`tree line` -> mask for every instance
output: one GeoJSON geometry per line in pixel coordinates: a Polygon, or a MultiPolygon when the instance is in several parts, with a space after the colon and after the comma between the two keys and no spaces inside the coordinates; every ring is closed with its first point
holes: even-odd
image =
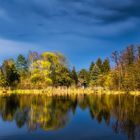
{"type": "Polygon", "coordinates": [[[89,69],[82,69],[79,71],[77,71],[74,66],[71,70],[68,65],[68,62],[65,56],[60,53],[56,52],[43,52],[41,55],[36,52],[30,52],[27,58],[20,54],[16,60],[12,59],[4,60],[0,68],[0,87],[8,88],[8,87],[12,88],[27,89],[42,89],[51,86],[56,87],[60,86],[64,86],[71,87],[69,86],[80,87],[102,87],[113,90],[140,90],[140,46],[136,47],[131,45],[124,50],[120,52],[116,51],[112,53],[111,59],[114,65],[111,69],[109,58],[104,59],[98,58],[96,62],[91,62],[89,69]]]}

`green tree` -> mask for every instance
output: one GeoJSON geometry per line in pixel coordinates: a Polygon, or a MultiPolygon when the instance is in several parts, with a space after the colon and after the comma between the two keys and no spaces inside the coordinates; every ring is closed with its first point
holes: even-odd
{"type": "Polygon", "coordinates": [[[89,80],[90,76],[89,78],[89,73],[86,69],[82,69],[79,73],[78,75],[78,79],[81,85],[85,87],[87,87],[89,84],[89,80]]]}
{"type": "Polygon", "coordinates": [[[105,80],[103,84],[103,86],[109,89],[113,89],[113,84],[112,77],[113,77],[111,72],[106,75],[105,76],[105,80]]]}
{"type": "Polygon", "coordinates": [[[51,70],[56,69],[58,64],[59,65],[67,66],[67,61],[65,57],[63,57],[65,56],[60,53],[56,52],[55,53],[49,52],[44,52],[43,54],[42,52],[41,58],[42,60],[50,62],[51,66],[51,70]]]}
{"type": "Polygon", "coordinates": [[[98,58],[96,62],[96,64],[102,73],[102,59],[100,58],[98,58]]]}
{"type": "Polygon", "coordinates": [[[46,86],[51,85],[53,84],[54,86],[63,85],[69,85],[70,81],[70,75],[69,71],[66,66],[67,66],[67,63],[65,57],[61,54],[59,53],[45,52],[41,54],[39,58],[38,56],[38,60],[35,60],[31,65],[31,81],[39,86],[46,86]]]}
{"type": "Polygon", "coordinates": [[[95,64],[94,62],[91,62],[89,69],[89,72],[91,72],[95,64]]]}
{"type": "Polygon", "coordinates": [[[28,66],[27,61],[24,56],[20,54],[17,59],[16,63],[16,67],[18,72],[21,76],[25,76],[27,74],[28,70],[28,66]]]}
{"type": "Polygon", "coordinates": [[[42,60],[46,61],[50,63],[50,77],[52,81],[52,84],[55,86],[69,86],[71,82],[70,73],[67,67],[67,61],[65,57],[65,56],[60,53],[56,52],[54,53],[50,52],[46,52],[41,55],[42,60]]]}
{"type": "Polygon", "coordinates": [[[72,80],[70,71],[68,70],[69,69],[63,66],[61,64],[58,69],[57,67],[57,71],[55,73],[55,77],[53,83],[54,86],[65,86],[69,87],[72,83],[72,80]]]}
{"type": "Polygon", "coordinates": [[[19,83],[20,79],[20,75],[18,73],[16,69],[16,67],[15,63],[13,59],[8,59],[10,60],[6,60],[3,62],[2,69],[2,73],[4,74],[4,78],[6,79],[7,86],[15,86],[19,83]]]}
{"type": "Polygon", "coordinates": [[[50,69],[51,63],[47,61],[42,60],[39,60],[35,61],[32,65],[33,68],[31,72],[31,81],[34,85],[35,84],[39,86],[40,85],[44,86],[48,86],[48,85],[52,84],[52,80],[50,78],[50,69]]]}
{"type": "Polygon", "coordinates": [[[97,64],[95,64],[90,74],[90,85],[95,86],[96,85],[97,87],[98,83],[99,76],[101,73],[101,71],[97,64]]]}
{"type": "Polygon", "coordinates": [[[78,83],[78,76],[75,68],[74,66],[71,72],[71,77],[74,82],[74,85],[77,85],[78,83]]]}
{"type": "Polygon", "coordinates": [[[110,64],[109,59],[106,58],[103,63],[102,66],[102,72],[104,73],[108,73],[110,70],[110,64]]]}
{"type": "Polygon", "coordinates": [[[3,73],[2,74],[2,69],[0,67],[0,87],[5,87],[7,85],[6,80],[3,73]]]}

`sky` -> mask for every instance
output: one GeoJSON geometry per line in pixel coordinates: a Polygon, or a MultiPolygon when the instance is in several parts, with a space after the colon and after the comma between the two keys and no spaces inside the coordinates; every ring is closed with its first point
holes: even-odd
{"type": "Polygon", "coordinates": [[[137,45],[140,44],[140,0],[0,0],[0,64],[5,59],[12,58],[10,57],[16,58],[20,54],[24,54],[26,57],[29,51],[37,51],[40,53],[44,51],[57,51],[63,53],[68,59],[70,67],[74,66],[78,69],[84,68],[88,68],[91,62],[91,61],[95,61],[99,57],[103,58],[110,57],[112,52],[116,50],[122,50],[127,46],[131,44],[137,45]]]}

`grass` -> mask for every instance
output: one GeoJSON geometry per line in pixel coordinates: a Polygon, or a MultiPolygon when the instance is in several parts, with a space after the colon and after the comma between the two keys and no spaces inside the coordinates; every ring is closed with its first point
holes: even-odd
{"type": "MultiPolygon", "coordinates": [[[[49,96],[60,96],[81,95],[100,94],[98,95],[103,94],[111,94],[115,95],[120,94],[124,94],[127,92],[123,91],[117,91],[105,90],[101,89],[95,90],[91,88],[84,88],[86,89],[80,88],[59,88],[61,87],[57,88],[49,87],[50,88],[42,89],[25,89],[21,90],[23,89],[9,90],[1,89],[0,91],[0,95],[9,95],[14,94],[27,95],[31,94],[30,95],[34,94],[32,95],[38,95],[43,94],[49,96]]],[[[127,94],[136,95],[140,95],[140,91],[131,91],[127,94]]]]}

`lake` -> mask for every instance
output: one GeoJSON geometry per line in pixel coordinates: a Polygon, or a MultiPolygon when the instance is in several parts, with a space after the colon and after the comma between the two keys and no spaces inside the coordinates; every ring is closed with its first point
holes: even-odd
{"type": "Polygon", "coordinates": [[[12,95],[8,97],[4,96],[0,98],[0,140],[140,140],[140,96],[135,96],[127,95],[97,95],[83,96],[61,97],[49,97],[41,95],[12,95]]]}

